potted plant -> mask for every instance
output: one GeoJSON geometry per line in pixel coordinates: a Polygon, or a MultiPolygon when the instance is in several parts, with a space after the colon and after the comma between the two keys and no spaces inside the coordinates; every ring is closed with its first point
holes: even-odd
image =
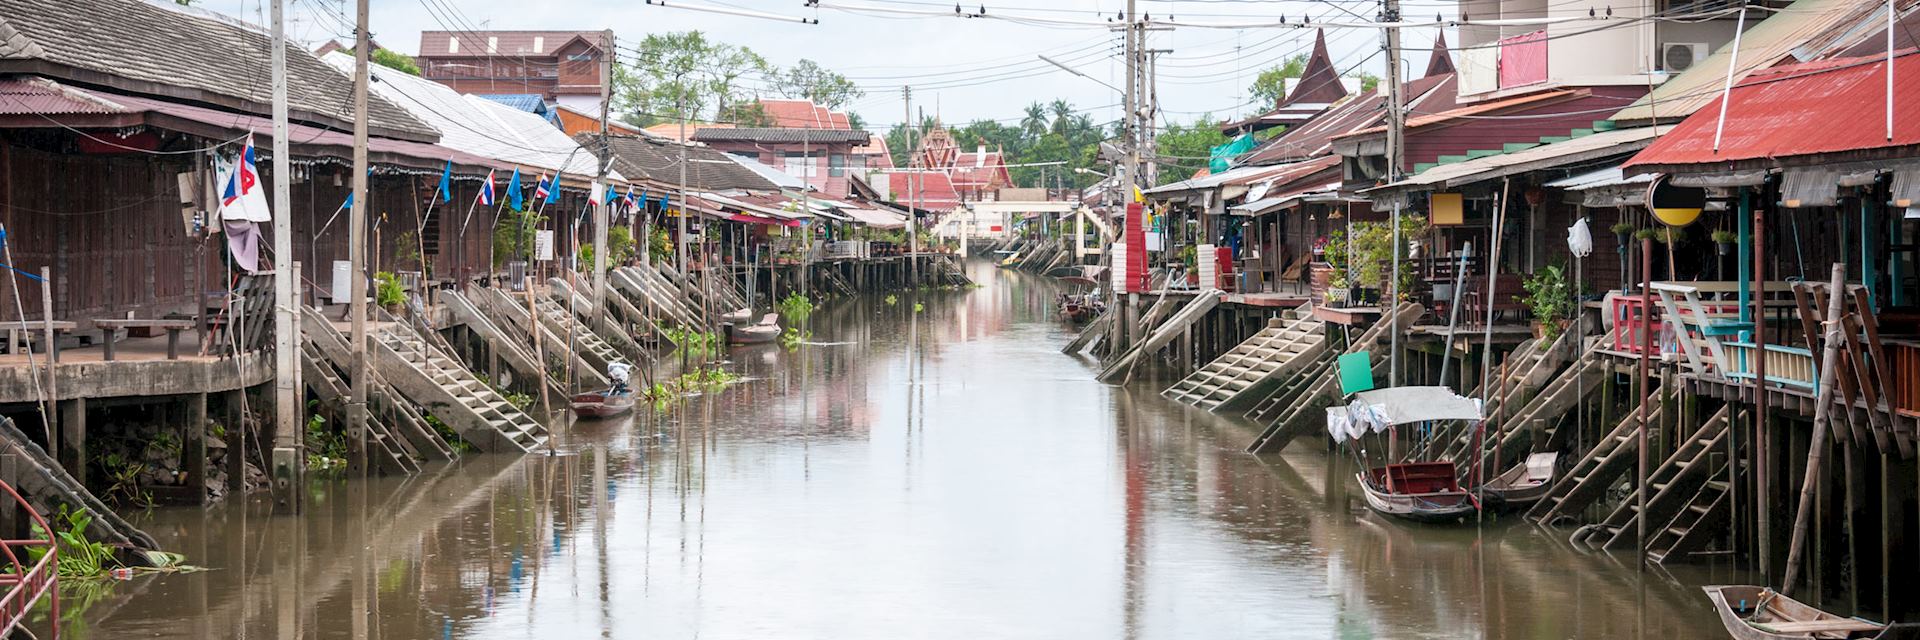
{"type": "Polygon", "coordinates": [[[380,271],[375,274],[375,302],[390,313],[398,315],[403,310],[407,295],[405,288],[395,273],[387,271],[380,271]]]}
{"type": "Polygon", "coordinates": [[[1631,235],[1635,233],[1635,227],[1630,223],[1622,221],[1613,225],[1609,228],[1616,236],[1617,245],[1624,251],[1627,245],[1631,235]]]}
{"type": "Polygon", "coordinates": [[[1179,259],[1186,269],[1186,277],[1188,285],[1199,286],[1199,273],[1197,269],[1197,262],[1198,258],[1197,247],[1193,245],[1185,245],[1178,252],[1179,259]]]}
{"type": "Polygon", "coordinates": [[[1711,238],[1716,245],[1718,255],[1725,257],[1731,252],[1738,240],[1737,233],[1723,229],[1714,231],[1710,234],[1711,238]]]}
{"type": "Polygon", "coordinates": [[[1662,234],[1660,230],[1653,228],[1641,228],[1632,233],[1635,240],[1652,240],[1656,242],[1661,242],[1662,234]]]}
{"type": "Polygon", "coordinates": [[[1522,282],[1526,293],[1519,301],[1528,306],[1533,318],[1532,326],[1535,336],[1545,342],[1549,342],[1558,337],[1567,325],[1573,310],[1572,284],[1567,277],[1563,267],[1557,263],[1548,265],[1533,272],[1522,282]]]}

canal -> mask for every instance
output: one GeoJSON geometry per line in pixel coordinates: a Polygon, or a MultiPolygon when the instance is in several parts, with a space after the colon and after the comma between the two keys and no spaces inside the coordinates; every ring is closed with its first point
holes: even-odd
{"type": "Polygon", "coordinates": [[[482,456],[416,478],[315,482],[302,517],[272,517],[261,497],[204,509],[161,508],[138,517],[148,532],[207,571],[67,588],[62,633],[68,638],[1343,638],[1724,638],[1696,585],[1738,576],[1637,571],[1631,558],[1580,554],[1557,532],[1509,521],[1447,528],[1405,525],[1368,514],[1352,487],[1352,462],[1304,443],[1282,456],[1257,458],[1241,453],[1255,429],[1163,400],[1153,380],[1122,388],[1095,383],[1093,363],[1057,352],[1072,330],[1056,321],[1050,283],[976,263],[972,291],[828,302],[812,319],[813,342],[792,352],[773,346],[733,351],[728,368],[748,378],[720,393],[694,397],[660,415],[562,427],[554,452],[518,458],[482,456]]]}

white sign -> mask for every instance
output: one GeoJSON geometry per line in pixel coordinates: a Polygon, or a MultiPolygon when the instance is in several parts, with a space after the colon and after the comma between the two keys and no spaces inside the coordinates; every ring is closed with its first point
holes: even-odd
{"type": "Polygon", "coordinates": [[[1123,292],[1127,290],[1126,285],[1126,246],[1123,241],[1111,244],[1110,252],[1112,268],[1109,269],[1111,277],[1111,285],[1114,292],[1123,292]]]}
{"type": "Polygon", "coordinates": [[[1196,265],[1200,287],[1204,289],[1219,288],[1219,279],[1217,253],[1214,244],[1199,244],[1196,251],[1196,265]]]}
{"type": "Polygon", "coordinates": [[[554,251],[553,242],[554,238],[552,230],[536,230],[534,249],[535,259],[539,261],[552,261],[554,258],[554,251]]]}

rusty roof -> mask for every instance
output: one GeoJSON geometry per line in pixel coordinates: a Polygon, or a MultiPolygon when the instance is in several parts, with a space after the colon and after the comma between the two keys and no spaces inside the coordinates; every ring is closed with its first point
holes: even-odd
{"type": "Polygon", "coordinates": [[[1771,166],[1786,158],[1920,146],[1920,55],[1911,49],[1895,57],[1893,115],[1895,127],[1890,140],[1883,125],[1886,115],[1886,62],[1883,56],[1849,58],[1780,67],[1751,75],[1732,89],[1718,151],[1714,147],[1715,130],[1720,127],[1719,99],[1711,101],[1625,164],[1628,174],[1706,164],[1721,169],[1736,164],[1771,166]]]}
{"type": "Polygon", "coordinates": [[[65,87],[51,80],[35,77],[0,78],[0,115],[50,115],[101,114],[130,113],[126,106],[107,100],[97,95],[65,87]]]}
{"type": "MultiPolygon", "coordinates": [[[[33,74],[125,92],[214,105],[255,114],[270,114],[272,101],[270,75],[271,37],[259,27],[203,10],[137,0],[0,0],[0,71],[33,74]]],[[[351,106],[352,82],[301,47],[289,47],[287,58],[292,119],[350,131],[354,119],[351,106]]],[[[438,131],[378,96],[368,102],[373,135],[429,142],[437,140],[438,131]]]]}

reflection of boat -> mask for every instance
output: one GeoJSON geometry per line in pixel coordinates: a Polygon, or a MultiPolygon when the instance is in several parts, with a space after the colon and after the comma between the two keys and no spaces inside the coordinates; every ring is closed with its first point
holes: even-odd
{"type": "Polygon", "coordinates": [[[1765,587],[1742,585],[1710,585],[1702,587],[1712,602],[1731,638],[1738,640],[1874,639],[1885,640],[1920,638],[1920,624],[1885,625],[1857,618],[1847,618],[1812,607],[1765,587]]]}
{"type": "Polygon", "coordinates": [[[634,400],[631,390],[617,387],[606,391],[575,394],[571,400],[571,407],[576,414],[582,417],[604,418],[621,415],[633,410],[634,400]]]}
{"type": "MultiPolygon", "coordinates": [[[[1381,514],[1421,522],[1454,522],[1474,513],[1481,507],[1478,500],[1458,484],[1455,465],[1447,460],[1390,464],[1371,468],[1356,474],[1368,506],[1381,514]]],[[[1482,417],[1479,403],[1438,386],[1410,386],[1354,392],[1349,406],[1327,408],[1327,429],[1336,441],[1357,439],[1368,432],[1384,432],[1396,425],[1454,420],[1479,421],[1482,417]]]]}
{"type": "Polygon", "coordinates": [[[1421,522],[1454,522],[1474,513],[1477,507],[1470,494],[1458,486],[1454,465],[1448,462],[1415,462],[1380,466],[1356,474],[1369,507],[1382,514],[1421,522]]]}
{"type": "Polygon", "coordinates": [[[750,325],[744,325],[737,323],[731,323],[723,325],[729,344],[757,344],[774,342],[781,336],[781,328],[777,323],[778,313],[768,313],[762,317],[759,323],[750,325]]]}
{"type": "Polygon", "coordinates": [[[1075,322],[1084,322],[1098,316],[1105,310],[1105,306],[1098,296],[1092,293],[1082,294],[1068,294],[1064,293],[1059,295],[1059,302],[1061,314],[1065,319],[1075,322]]]}
{"type": "Polygon", "coordinates": [[[1524,510],[1543,497],[1550,489],[1558,456],[1557,452],[1532,453],[1526,460],[1487,482],[1482,486],[1480,492],[1488,507],[1507,511],[1524,510]]]}

